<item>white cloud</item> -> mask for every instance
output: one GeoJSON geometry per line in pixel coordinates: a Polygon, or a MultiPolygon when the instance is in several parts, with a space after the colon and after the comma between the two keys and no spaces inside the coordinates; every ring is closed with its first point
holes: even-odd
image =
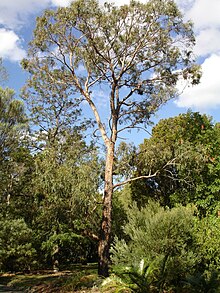
{"type": "MultiPolygon", "coordinates": [[[[196,44],[194,52],[198,56],[205,58],[202,67],[203,75],[200,84],[194,87],[187,87],[176,102],[176,105],[180,107],[193,108],[194,110],[205,111],[216,108],[220,106],[220,79],[219,75],[220,59],[220,20],[219,16],[220,6],[220,0],[187,0],[183,3],[188,3],[188,7],[185,11],[187,19],[192,19],[196,33],[196,44]]],[[[183,0],[175,0],[180,3],[183,0]]]]}
{"type": "Polygon", "coordinates": [[[187,17],[193,20],[195,27],[196,30],[211,27],[219,27],[220,25],[220,19],[219,15],[220,7],[220,1],[218,0],[195,0],[191,8],[187,13],[187,17]]]}
{"type": "Polygon", "coordinates": [[[4,59],[8,59],[12,61],[19,61],[23,58],[25,57],[25,51],[20,47],[20,43],[19,38],[13,31],[4,29],[5,28],[1,28],[0,31],[0,41],[1,39],[0,46],[0,56],[4,59]]]}
{"type": "Polygon", "coordinates": [[[0,24],[1,24],[8,28],[12,29],[16,29],[20,28],[26,23],[28,19],[31,15],[35,15],[44,9],[49,8],[52,6],[67,6],[70,4],[72,0],[0,0],[0,24]]]}
{"type": "Polygon", "coordinates": [[[70,3],[74,0],[52,0],[52,4],[56,6],[61,6],[66,7],[70,5],[70,3]]]}
{"type": "Polygon", "coordinates": [[[17,29],[26,23],[27,20],[30,15],[38,13],[40,10],[45,8],[49,5],[50,1],[51,0],[15,0],[1,0],[0,3],[0,24],[4,25],[5,27],[13,29],[17,29]]]}
{"type": "Polygon", "coordinates": [[[195,49],[194,51],[196,55],[201,56],[211,55],[211,54],[220,52],[220,30],[216,28],[208,28],[199,32],[199,33],[196,38],[196,44],[195,49]]]}
{"type": "Polygon", "coordinates": [[[16,31],[25,26],[28,22],[29,17],[34,14],[34,16],[42,10],[48,8],[52,5],[53,6],[66,6],[70,4],[71,0],[15,0],[0,0],[0,26],[4,26],[0,30],[0,56],[6,59],[13,61],[19,61],[25,56],[25,52],[21,46],[21,41],[17,35],[16,31]]]}
{"type": "Polygon", "coordinates": [[[200,84],[196,86],[192,87],[187,87],[182,94],[175,103],[178,107],[182,107],[191,108],[195,110],[204,112],[210,109],[213,109],[220,106],[220,78],[219,74],[220,62],[220,54],[213,54],[206,59],[202,65],[203,76],[202,76],[200,84]]]}
{"type": "MultiPolygon", "coordinates": [[[[188,9],[185,10],[186,16],[187,19],[191,19],[193,21],[196,34],[196,42],[195,53],[199,56],[205,56],[220,52],[220,19],[219,15],[220,7],[220,0],[185,0],[184,3],[188,2],[188,9]]],[[[176,0],[177,2],[181,2],[181,0],[176,0]]]]}
{"type": "Polygon", "coordinates": [[[175,0],[175,1],[180,9],[181,9],[182,12],[185,13],[192,7],[195,1],[196,0],[184,0],[186,1],[180,0],[175,0]]]}

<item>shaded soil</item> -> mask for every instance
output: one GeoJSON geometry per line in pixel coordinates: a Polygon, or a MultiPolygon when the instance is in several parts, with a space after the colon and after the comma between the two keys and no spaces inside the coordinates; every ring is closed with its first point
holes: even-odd
{"type": "Polygon", "coordinates": [[[19,291],[15,288],[7,287],[9,286],[0,285],[0,293],[22,293],[25,291],[19,291]]]}
{"type": "Polygon", "coordinates": [[[77,292],[86,293],[90,292],[99,293],[98,286],[101,281],[97,275],[97,265],[84,265],[73,266],[71,270],[62,271],[54,273],[55,272],[49,270],[32,272],[28,274],[19,273],[13,274],[0,274],[0,293],[41,293],[64,293],[77,292]]]}

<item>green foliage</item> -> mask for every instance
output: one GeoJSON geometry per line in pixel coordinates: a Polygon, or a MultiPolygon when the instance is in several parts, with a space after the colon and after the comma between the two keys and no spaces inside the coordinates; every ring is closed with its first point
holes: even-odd
{"type": "Polygon", "coordinates": [[[96,243],[89,235],[97,235],[100,213],[100,209],[97,205],[101,197],[98,193],[99,183],[99,162],[97,157],[96,150],[93,145],[87,146],[79,132],[74,125],[68,125],[65,129],[60,116],[61,130],[59,127],[55,136],[49,134],[53,123],[48,124],[48,133],[44,135],[33,134],[29,142],[29,148],[20,144],[20,140],[16,143],[12,144],[12,149],[7,157],[4,161],[6,168],[0,171],[1,178],[2,194],[0,208],[3,216],[13,219],[22,218],[28,226],[33,232],[33,246],[36,250],[38,257],[38,267],[49,266],[56,262],[61,266],[76,262],[84,262],[96,259],[96,243]],[[31,153],[29,149],[32,145],[33,140],[38,149],[31,153]],[[6,192],[2,187],[5,186],[6,192]],[[13,174],[13,178],[9,177],[13,174]]]}
{"type": "MultiPolygon", "coordinates": [[[[6,89],[0,88],[0,163],[1,167],[0,172],[0,209],[2,214],[4,215],[8,212],[10,204],[16,196],[20,196],[25,194],[27,190],[28,182],[31,176],[31,156],[26,144],[26,137],[28,129],[27,119],[22,101],[14,99],[14,91],[7,88],[6,89]]],[[[11,209],[12,213],[13,209],[11,209]]]]}
{"type": "Polygon", "coordinates": [[[116,192],[114,193],[113,202],[112,213],[112,217],[114,220],[112,226],[112,237],[118,236],[117,237],[120,239],[124,238],[125,234],[124,236],[123,226],[126,224],[127,220],[127,217],[126,208],[123,202],[123,201],[120,197],[120,192],[116,192]]]}
{"type": "Polygon", "coordinates": [[[195,224],[195,232],[198,249],[199,258],[202,260],[202,265],[203,263],[204,270],[206,270],[209,272],[213,272],[217,271],[220,272],[220,219],[215,216],[211,216],[200,220],[197,220],[195,224]]]}
{"type": "Polygon", "coordinates": [[[188,290],[193,293],[218,293],[220,289],[220,283],[219,274],[215,271],[208,274],[204,274],[198,273],[193,276],[191,276],[187,279],[187,283],[189,284],[188,290]]]}
{"type": "Polygon", "coordinates": [[[48,235],[44,242],[42,242],[41,248],[45,258],[48,262],[48,264],[54,265],[53,261],[55,263],[54,269],[58,269],[74,263],[80,263],[84,264],[91,260],[95,253],[91,250],[95,248],[91,244],[92,241],[81,235],[74,233],[70,230],[65,233],[61,231],[59,234],[54,234],[50,236],[48,235]]]}
{"type": "Polygon", "coordinates": [[[102,292],[107,292],[124,293],[128,293],[132,292],[132,289],[128,287],[130,286],[120,278],[115,275],[111,275],[111,276],[105,279],[102,283],[100,287],[101,287],[102,292]]]}
{"type": "Polygon", "coordinates": [[[215,211],[219,198],[218,177],[219,179],[219,143],[220,135],[218,126],[213,124],[210,117],[189,111],[176,117],[161,120],[153,129],[151,138],[146,140],[140,145],[139,154],[136,160],[136,170],[133,176],[138,176],[156,172],[158,169],[158,174],[154,178],[148,179],[144,179],[132,183],[131,186],[133,197],[141,207],[149,197],[159,200],[162,205],[172,207],[179,203],[185,205],[189,203],[196,204],[200,211],[201,215],[215,211]]]}
{"type": "Polygon", "coordinates": [[[136,285],[136,290],[140,292],[148,292],[147,290],[154,288],[161,290],[176,288],[182,284],[188,274],[193,273],[197,262],[196,255],[193,251],[194,240],[193,229],[193,208],[178,207],[170,210],[162,208],[156,203],[150,202],[148,205],[140,210],[135,205],[130,209],[128,217],[128,222],[125,226],[124,231],[127,236],[131,239],[126,242],[123,240],[115,240],[112,250],[113,269],[123,277],[124,276],[132,283],[136,285]]]}
{"type": "Polygon", "coordinates": [[[30,228],[29,229],[23,219],[12,220],[12,219],[5,220],[1,219],[0,224],[0,269],[4,271],[17,271],[28,270],[34,265],[36,254],[36,252],[32,245],[33,239],[33,233],[30,228]]]}
{"type": "Polygon", "coordinates": [[[161,207],[158,203],[150,202],[139,210],[137,205],[133,205],[128,211],[128,222],[124,227],[125,238],[120,240],[116,237],[112,249],[112,254],[113,270],[122,280],[131,289],[138,292],[162,292],[169,290],[176,292],[219,292],[220,284],[220,261],[219,257],[220,237],[219,233],[220,229],[220,225],[219,218],[211,216],[201,219],[195,216],[196,210],[191,207],[183,207],[181,206],[170,209],[161,207]]]}
{"type": "Polygon", "coordinates": [[[72,133],[62,137],[62,141],[55,142],[52,146],[46,148],[35,157],[35,173],[33,177],[33,194],[39,208],[35,216],[33,224],[36,232],[37,241],[41,244],[41,248],[45,254],[45,261],[53,262],[55,260],[61,264],[89,260],[93,258],[95,254],[92,250],[95,245],[94,240],[88,240],[86,237],[93,234],[97,234],[99,224],[97,220],[100,216],[100,210],[96,203],[101,199],[98,194],[99,180],[99,165],[95,150],[92,146],[88,147],[79,135],[72,133]]]}
{"type": "Polygon", "coordinates": [[[24,136],[24,130],[26,130],[26,126],[27,120],[26,116],[24,112],[24,106],[22,102],[18,100],[14,99],[14,91],[8,88],[4,89],[0,87],[0,159],[1,161],[8,156],[14,148],[14,144],[16,147],[18,144],[18,138],[23,134],[24,136]]]}

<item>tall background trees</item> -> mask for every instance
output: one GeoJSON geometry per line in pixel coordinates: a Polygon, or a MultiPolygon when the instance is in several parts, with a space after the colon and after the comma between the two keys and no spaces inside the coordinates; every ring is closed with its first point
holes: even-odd
{"type": "Polygon", "coordinates": [[[97,259],[97,242],[100,213],[99,202],[101,198],[99,193],[100,179],[100,165],[96,149],[93,144],[86,143],[82,134],[87,122],[78,124],[79,112],[70,101],[64,99],[65,93],[57,93],[52,85],[46,101],[39,99],[29,106],[29,118],[25,112],[24,103],[20,100],[15,98],[15,94],[13,90],[6,88],[0,88],[0,175],[1,182],[0,201],[0,224],[1,228],[0,243],[0,252],[1,258],[0,269],[5,271],[28,270],[36,268],[52,266],[56,269],[68,263],[85,262],[97,259]]]}

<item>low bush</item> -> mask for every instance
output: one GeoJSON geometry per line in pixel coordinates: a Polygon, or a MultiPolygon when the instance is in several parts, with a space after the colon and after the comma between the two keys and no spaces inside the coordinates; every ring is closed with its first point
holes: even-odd
{"type": "MultiPolygon", "coordinates": [[[[215,260],[215,251],[213,250],[215,246],[212,242],[212,238],[204,240],[205,233],[211,233],[212,237],[217,238],[219,234],[219,230],[211,226],[202,220],[197,219],[195,215],[195,208],[178,206],[172,209],[164,208],[153,202],[149,202],[147,206],[140,209],[135,204],[128,210],[128,222],[124,228],[124,232],[127,237],[128,241],[120,240],[116,238],[112,247],[112,268],[114,273],[119,276],[135,291],[144,293],[149,292],[193,292],[196,286],[192,279],[200,274],[200,279],[209,286],[215,288],[219,287],[218,277],[219,261],[217,255],[215,260]],[[214,280],[213,270],[216,269],[217,276],[214,280]]],[[[220,247],[220,240],[217,241],[220,247]]],[[[200,281],[198,287],[202,285],[200,281]]]]}

